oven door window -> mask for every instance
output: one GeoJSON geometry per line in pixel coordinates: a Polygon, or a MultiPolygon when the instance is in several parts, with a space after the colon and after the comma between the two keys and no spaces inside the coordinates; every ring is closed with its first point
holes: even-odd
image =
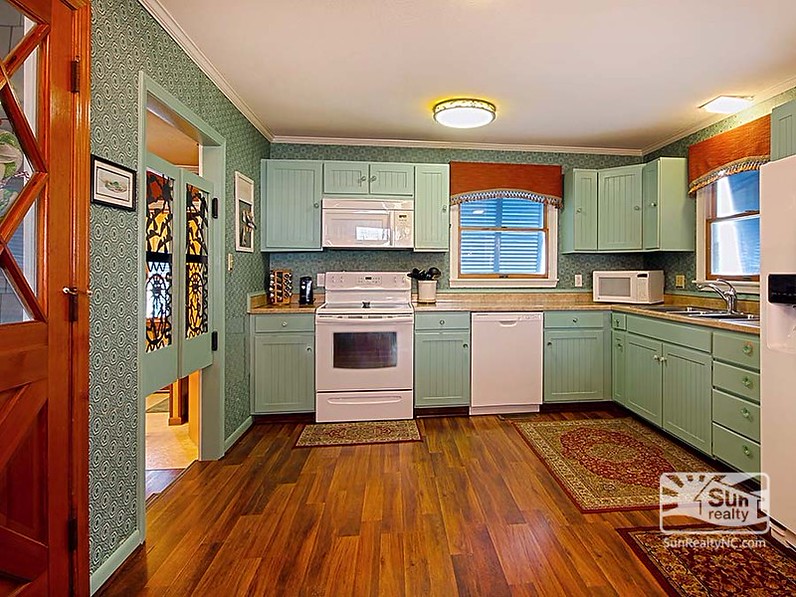
{"type": "Polygon", "coordinates": [[[347,333],[333,333],[333,368],[338,369],[372,369],[396,367],[398,359],[397,332],[347,332],[347,333]]]}

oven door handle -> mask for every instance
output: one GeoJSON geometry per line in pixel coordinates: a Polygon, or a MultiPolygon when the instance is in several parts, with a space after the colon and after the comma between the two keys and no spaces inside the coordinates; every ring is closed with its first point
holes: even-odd
{"type": "Polygon", "coordinates": [[[384,317],[364,318],[354,317],[342,315],[338,316],[333,315],[329,316],[318,315],[315,320],[316,324],[336,324],[343,323],[347,325],[374,324],[413,323],[414,319],[413,315],[384,317]]]}

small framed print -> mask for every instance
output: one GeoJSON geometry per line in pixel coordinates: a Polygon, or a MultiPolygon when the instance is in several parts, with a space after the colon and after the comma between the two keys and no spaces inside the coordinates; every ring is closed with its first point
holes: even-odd
{"type": "Polygon", "coordinates": [[[235,206],[236,222],[235,226],[236,248],[237,252],[254,252],[254,231],[256,227],[254,209],[254,184],[252,180],[239,172],[235,172],[235,206]]]}
{"type": "Polygon", "coordinates": [[[91,202],[106,205],[132,211],[136,210],[136,171],[93,155],[91,155],[91,202]]]}

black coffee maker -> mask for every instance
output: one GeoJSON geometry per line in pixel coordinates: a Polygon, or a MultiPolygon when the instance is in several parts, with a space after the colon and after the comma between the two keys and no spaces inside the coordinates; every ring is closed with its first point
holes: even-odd
{"type": "Polygon", "coordinates": [[[313,278],[310,276],[302,276],[300,280],[299,305],[312,305],[314,301],[313,278]]]}

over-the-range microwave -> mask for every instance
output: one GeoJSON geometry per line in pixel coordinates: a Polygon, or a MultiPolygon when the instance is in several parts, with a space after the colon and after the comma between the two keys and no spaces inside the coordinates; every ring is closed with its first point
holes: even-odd
{"type": "Polygon", "coordinates": [[[348,199],[324,198],[322,204],[322,246],[330,248],[369,248],[373,249],[412,248],[414,236],[414,202],[410,200],[376,199],[348,199]]]}
{"type": "Polygon", "coordinates": [[[593,300],[597,302],[605,302],[647,304],[664,302],[664,272],[660,270],[626,270],[624,271],[593,271],[593,300]]]}

